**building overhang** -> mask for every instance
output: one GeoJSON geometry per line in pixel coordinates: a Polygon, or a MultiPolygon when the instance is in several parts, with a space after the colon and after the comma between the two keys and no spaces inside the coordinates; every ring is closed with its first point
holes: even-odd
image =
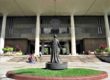
{"type": "Polygon", "coordinates": [[[110,11],[110,0],[0,0],[0,15],[4,14],[8,14],[10,16],[27,16],[31,15],[32,16],[37,14],[46,15],[65,15],[63,16],[72,14],[77,15],[104,15],[104,13],[108,13],[109,15],[110,11]]]}

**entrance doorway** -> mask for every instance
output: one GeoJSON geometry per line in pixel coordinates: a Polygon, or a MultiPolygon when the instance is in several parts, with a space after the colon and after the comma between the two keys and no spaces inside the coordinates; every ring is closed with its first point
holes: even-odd
{"type": "Polygon", "coordinates": [[[34,54],[35,50],[35,40],[28,40],[28,49],[27,50],[28,54],[34,54]]]}
{"type": "MultiPolygon", "coordinates": [[[[50,55],[51,53],[51,49],[52,51],[51,46],[51,41],[41,41],[40,46],[40,52],[44,55],[50,55]]],[[[69,53],[69,43],[65,41],[60,41],[60,44],[62,48],[60,51],[60,55],[68,55],[69,53]]]]}
{"type": "Polygon", "coordinates": [[[40,51],[42,55],[49,55],[51,52],[51,42],[49,41],[41,41],[40,44],[40,51]]]}
{"type": "Polygon", "coordinates": [[[79,54],[83,54],[83,40],[76,40],[76,52],[79,54]]]}

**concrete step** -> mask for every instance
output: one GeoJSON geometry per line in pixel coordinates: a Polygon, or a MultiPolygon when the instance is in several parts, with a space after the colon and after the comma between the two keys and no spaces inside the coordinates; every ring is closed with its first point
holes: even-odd
{"type": "MultiPolygon", "coordinates": [[[[66,62],[100,62],[100,60],[94,55],[80,55],[76,56],[68,55],[60,55],[60,57],[61,61],[66,62]]],[[[40,60],[41,62],[45,62],[50,61],[50,55],[45,55],[41,57],[40,60]]]]}
{"type": "MultiPolygon", "coordinates": [[[[64,62],[100,62],[100,60],[94,55],[80,55],[76,56],[68,55],[60,55],[60,60],[64,62]]],[[[24,62],[28,61],[28,56],[16,56],[14,57],[7,61],[10,62],[24,62]]],[[[43,55],[37,59],[39,60],[37,61],[42,62],[49,62],[50,60],[50,55],[43,55]]]]}

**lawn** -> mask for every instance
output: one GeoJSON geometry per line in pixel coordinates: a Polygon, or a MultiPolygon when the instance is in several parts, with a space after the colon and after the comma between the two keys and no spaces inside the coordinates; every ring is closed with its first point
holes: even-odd
{"type": "Polygon", "coordinates": [[[97,75],[101,73],[102,73],[102,71],[90,69],[76,68],[71,68],[63,70],[51,70],[40,68],[26,68],[28,69],[23,69],[15,70],[14,72],[17,74],[23,74],[37,76],[47,76],[51,77],[49,76],[54,77],[64,77],[64,76],[66,77],[69,76],[67,77],[72,76],[84,76],[97,75]]]}

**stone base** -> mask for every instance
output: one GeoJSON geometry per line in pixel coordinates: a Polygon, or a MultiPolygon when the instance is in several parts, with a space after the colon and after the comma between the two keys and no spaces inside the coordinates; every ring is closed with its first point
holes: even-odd
{"type": "Polygon", "coordinates": [[[58,70],[62,70],[67,68],[67,62],[59,63],[54,63],[48,62],[47,64],[46,62],[46,67],[47,69],[58,70]]]}

